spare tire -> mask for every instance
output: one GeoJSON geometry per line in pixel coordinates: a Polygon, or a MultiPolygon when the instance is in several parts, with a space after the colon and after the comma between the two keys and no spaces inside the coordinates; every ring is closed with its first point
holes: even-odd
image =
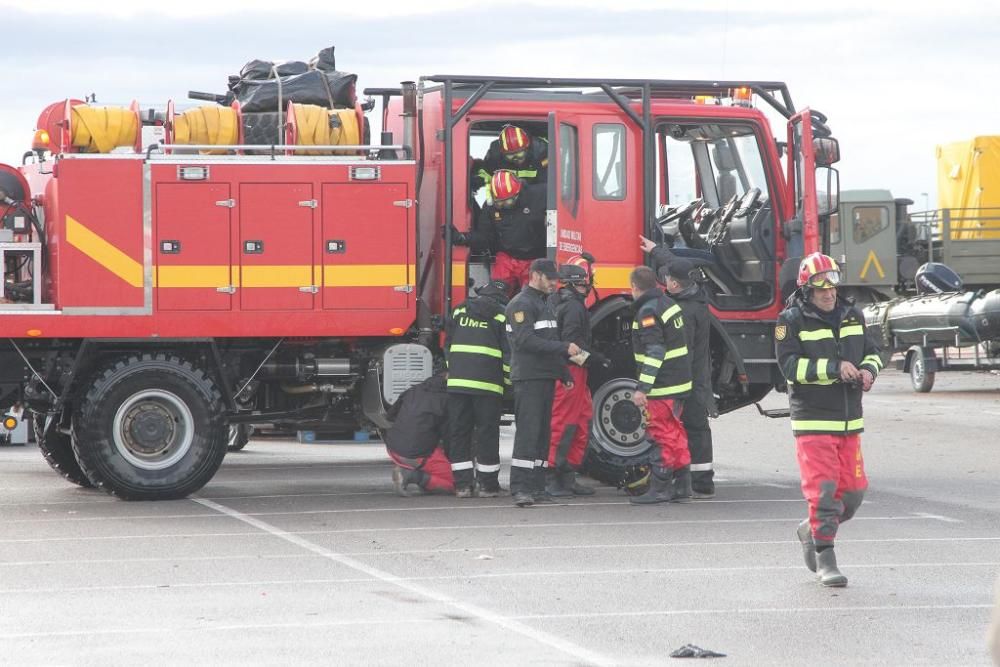
{"type": "Polygon", "coordinates": [[[75,456],[72,446],[70,436],[58,430],[55,424],[50,427],[49,432],[43,435],[45,423],[45,415],[32,413],[31,419],[35,441],[45,460],[51,468],[71,483],[88,489],[93,485],[81,468],[75,456]]]}
{"type": "Polygon", "coordinates": [[[635,391],[636,380],[618,377],[605,382],[593,393],[593,418],[587,454],[584,463],[585,472],[596,480],[617,486],[624,478],[626,466],[647,462],[653,443],[645,437],[646,421],[644,413],[631,400],[635,391]]]}

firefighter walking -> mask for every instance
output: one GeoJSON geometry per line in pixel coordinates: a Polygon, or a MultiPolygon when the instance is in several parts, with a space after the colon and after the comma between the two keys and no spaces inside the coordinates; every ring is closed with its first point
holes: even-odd
{"type": "Polygon", "coordinates": [[[546,189],[544,185],[526,185],[511,170],[499,170],[492,175],[489,185],[492,201],[484,207],[475,221],[472,231],[465,233],[453,229],[452,240],[455,245],[467,246],[476,251],[494,253],[495,257],[491,270],[491,279],[502,281],[508,285],[512,292],[516,292],[527,284],[529,267],[534,259],[544,257],[546,253],[545,222],[546,208],[546,189]]]}
{"type": "MultiPolygon", "coordinates": [[[[658,274],[668,294],[681,308],[689,353],[693,384],[691,394],[685,399],[682,420],[686,432],[691,459],[690,466],[694,499],[709,499],[715,496],[712,434],[708,418],[718,416],[712,387],[710,343],[712,315],[708,308],[706,295],[701,287],[691,276],[695,268],[690,260],[680,257],[670,257],[659,269],[658,274]]],[[[665,249],[659,248],[653,251],[654,264],[660,264],[662,259],[658,252],[668,253],[665,249]]]]}
{"type": "Polygon", "coordinates": [[[684,399],[692,390],[691,370],[681,308],[658,288],[656,274],[648,267],[636,267],[629,276],[636,313],[632,326],[632,342],[638,373],[638,384],[632,399],[636,406],[646,411],[647,419],[646,434],[654,445],[649,489],[643,495],[630,497],[630,502],[637,504],[652,504],[666,502],[689,502],[692,496],[690,464],[691,458],[683,425],[680,420],[684,399]]]}
{"type": "Polygon", "coordinates": [[[839,267],[833,259],[820,253],[814,253],[802,259],[797,279],[797,289],[776,323],[774,336],[778,361],[788,384],[792,427],[795,438],[803,493],[808,504],[808,517],[797,530],[807,568],[816,573],[822,586],[845,587],[848,579],[838,570],[833,543],[840,524],[853,517],[862,503],[867,484],[860,444],[860,435],[863,430],[862,393],[870,390],[882,366],[877,347],[866,331],[864,317],[860,309],[838,297],[837,286],[842,278],[839,267]]]}
{"type": "Polygon", "coordinates": [[[561,341],[558,334],[556,316],[547,297],[556,289],[558,276],[554,261],[539,258],[530,265],[528,285],[508,305],[506,310],[507,326],[511,347],[511,376],[514,388],[516,428],[511,462],[510,489],[515,505],[522,507],[550,500],[544,488],[550,441],[552,409],[556,379],[568,385],[573,383],[565,361],[582,350],[574,343],[561,341]]]}
{"type": "Polygon", "coordinates": [[[594,494],[594,489],[576,482],[577,472],[581,469],[589,438],[592,413],[592,398],[588,383],[588,366],[604,361],[603,355],[593,349],[589,313],[585,302],[593,285],[593,258],[588,255],[571,257],[559,270],[559,279],[562,286],[550,299],[555,315],[561,340],[574,343],[589,355],[582,365],[571,361],[567,367],[573,381],[571,385],[556,384],[552,413],[551,436],[548,458],[548,480],[545,490],[553,497],[594,494]]]}
{"type": "Polygon", "coordinates": [[[447,384],[449,429],[449,454],[457,498],[496,497],[501,491],[498,478],[500,468],[499,447],[499,429],[505,388],[510,385],[509,348],[506,333],[506,319],[504,308],[507,302],[507,286],[499,281],[479,287],[477,295],[456,308],[447,324],[445,348],[449,371],[447,384]]]}

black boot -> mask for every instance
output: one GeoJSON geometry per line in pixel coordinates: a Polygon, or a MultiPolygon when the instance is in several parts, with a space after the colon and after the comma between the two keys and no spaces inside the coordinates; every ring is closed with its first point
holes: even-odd
{"type": "Polygon", "coordinates": [[[673,495],[672,469],[658,466],[652,466],[651,471],[649,488],[643,495],[630,497],[629,502],[635,504],[652,504],[668,502],[672,499],[673,495]]]}
{"type": "Polygon", "coordinates": [[[564,484],[564,473],[551,469],[546,469],[546,483],[545,490],[548,495],[555,498],[562,497],[570,497],[574,495],[574,492],[564,484]]]}
{"type": "Polygon", "coordinates": [[[684,503],[691,502],[693,493],[690,466],[683,466],[673,472],[672,484],[673,490],[671,502],[684,503]]]}
{"type": "Polygon", "coordinates": [[[561,472],[561,479],[562,487],[569,490],[572,495],[577,495],[581,496],[588,495],[594,495],[595,490],[588,486],[580,484],[577,480],[577,473],[572,470],[561,472]]]}
{"type": "Polygon", "coordinates": [[[813,572],[817,572],[817,555],[815,546],[812,537],[809,519],[807,518],[799,524],[797,531],[797,536],[801,544],[805,563],[808,569],[813,572]]]}
{"type": "Polygon", "coordinates": [[[816,556],[817,566],[817,572],[821,585],[828,587],[845,587],[847,584],[847,578],[838,570],[834,549],[832,546],[822,550],[817,550],[816,556]]]}

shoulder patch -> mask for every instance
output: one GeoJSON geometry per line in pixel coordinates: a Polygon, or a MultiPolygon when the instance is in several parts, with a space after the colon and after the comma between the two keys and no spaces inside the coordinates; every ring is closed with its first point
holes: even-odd
{"type": "Polygon", "coordinates": [[[781,341],[785,339],[787,335],[787,326],[784,324],[780,324],[775,326],[774,335],[775,340],[781,341]]]}
{"type": "Polygon", "coordinates": [[[514,321],[518,323],[523,323],[525,316],[523,311],[518,311],[513,314],[514,321]]]}
{"type": "Polygon", "coordinates": [[[643,317],[640,323],[643,328],[651,327],[655,325],[657,320],[654,316],[647,316],[643,317]]]}

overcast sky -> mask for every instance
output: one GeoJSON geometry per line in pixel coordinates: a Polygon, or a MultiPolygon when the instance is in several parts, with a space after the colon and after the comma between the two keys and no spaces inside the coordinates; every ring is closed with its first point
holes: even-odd
{"type": "Polygon", "coordinates": [[[845,0],[827,3],[760,1],[589,0],[487,3],[450,0],[351,2],[231,0],[78,3],[61,0],[0,0],[5,32],[0,44],[0,69],[9,77],[0,99],[0,161],[18,163],[30,140],[39,111],[52,101],[96,92],[99,103],[163,104],[169,98],[184,102],[188,90],[224,91],[227,77],[250,59],[306,59],[324,47],[335,44],[338,68],[359,74],[359,87],[395,85],[401,80],[437,73],[550,76],[784,80],[796,105],[823,110],[842,147],[841,188],[888,188],[923,205],[923,192],[930,193],[930,206],[935,206],[935,145],[1000,132],[1000,47],[996,41],[1000,4],[957,1],[929,4],[845,0]]]}

